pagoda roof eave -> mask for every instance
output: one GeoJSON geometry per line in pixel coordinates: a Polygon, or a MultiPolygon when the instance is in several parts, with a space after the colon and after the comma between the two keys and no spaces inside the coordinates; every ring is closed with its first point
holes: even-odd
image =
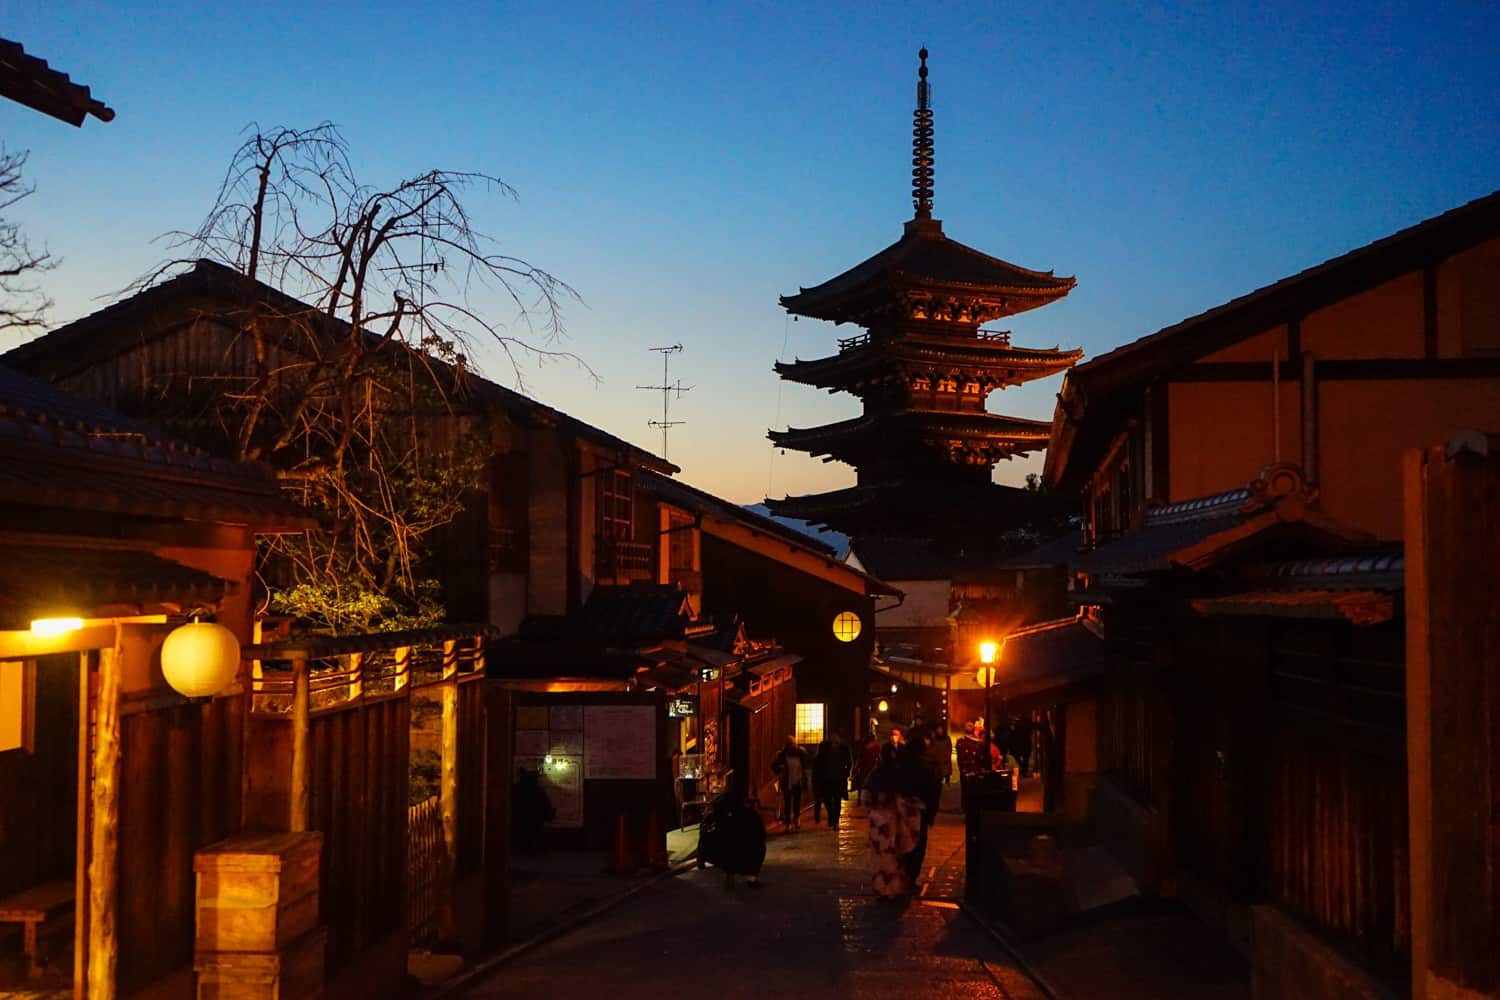
{"type": "Polygon", "coordinates": [[[840,457],[858,449],[862,441],[878,442],[880,448],[887,448],[893,436],[956,440],[967,444],[1006,445],[1003,457],[1045,448],[1050,432],[1050,423],[985,413],[963,413],[944,411],[905,410],[890,414],[868,415],[817,427],[769,431],[767,436],[776,446],[821,455],[840,457]]]}
{"type": "Polygon", "coordinates": [[[965,484],[905,482],[901,483],[858,485],[828,492],[764,500],[767,507],[774,516],[794,518],[845,532],[892,530],[905,535],[920,535],[923,522],[943,531],[970,524],[995,530],[1007,523],[1056,514],[1060,498],[994,483],[965,484]]]}
{"type": "Polygon", "coordinates": [[[890,289],[918,290],[966,296],[984,295],[1004,298],[1021,307],[1008,309],[1007,314],[1037,307],[1063,297],[1076,286],[1076,279],[1020,267],[947,238],[936,220],[909,222],[901,239],[859,264],[818,285],[800,288],[797,294],[780,297],[781,305],[791,313],[839,322],[853,319],[840,308],[890,289]]]}
{"type": "Polygon", "coordinates": [[[989,374],[997,385],[1016,385],[1067,371],[1083,357],[1083,349],[1061,350],[1059,346],[1051,349],[1014,348],[1004,344],[978,340],[947,345],[902,338],[885,341],[874,341],[822,358],[775,363],[773,369],[781,377],[795,382],[827,388],[841,388],[849,381],[883,366],[930,366],[936,370],[967,372],[979,376],[989,374]]]}

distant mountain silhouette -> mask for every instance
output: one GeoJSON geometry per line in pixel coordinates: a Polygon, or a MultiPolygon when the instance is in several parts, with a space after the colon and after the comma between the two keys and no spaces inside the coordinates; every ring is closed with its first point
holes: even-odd
{"type": "Polygon", "coordinates": [[[834,548],[841,558],[847,554],[849,546],[848,538],[845,534],[827,529],[820,529],[803,520],[777,516],[771,513],[764,503],[744,504],[744,509],[777,522],[834,548]]]}

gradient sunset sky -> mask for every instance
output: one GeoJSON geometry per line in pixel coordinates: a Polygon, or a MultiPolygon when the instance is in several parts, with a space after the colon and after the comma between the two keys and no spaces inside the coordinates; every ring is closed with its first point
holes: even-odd
{"type": "MultiPolygon", "coordinates": [[[[167,253],[154,237],[201,221],[246,124],[305,126],[329,119],[343,128],[362,179],[383,184],[434,166],[496,173],[517,189],[519,201],[476,195],[470,208],[504,249],[560,276],[584,297],[568,308],[566,348],[588,360],[600,382],[569,365],[526,366],[520,373],[531,395],[655,451],[660,398],[633,389],[661,378],[655,346],[682,342],[672,373],[696,388],[675,405],[670,455],[688,481],[738,502],[847,486],[851,469],[770,448],[768,427],[807,426],[857,414],[858,400],[776,380],[773,360],[827,355],[851,327],[787,319],[776,298],[827,279],[896,240],[910,214],[910,134],[918,46],[929,47],[936,122],[936,214],[951,237],[1020,265],[1079,278],[1067,300],[1001,323],[1021,345],[1081,347],[1091,356],[1500,187],[1500,6],[1490,3],[738,5],[406,4],[97,4],[0,0],[0,32],[93,89],[119,116],[76,129],[9,102],[0,103],[0,136],[11,150],[31,150],[28,175],[38,190],[11,214],[64,261],[43,280],[58,324],[93,311],[167,253]]],[[[991,410],[1049,419],[1059,377],[993,395],[991,410]]],[[[1038,457],[1001,464],[997,479],[1014,483],[1041,466],[1038,457]]],[[[517,377],[492,350],[479,356],[488,376],[514,386],[517,377]]]]}

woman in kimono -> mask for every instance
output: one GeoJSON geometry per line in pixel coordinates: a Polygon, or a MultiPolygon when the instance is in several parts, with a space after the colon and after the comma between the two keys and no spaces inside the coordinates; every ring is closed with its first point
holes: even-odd
{"type": "Polygon", "coordinates": [[[925,827],[929,820],[927,786],[934,779],[919,753],[909,745],[898,750],[888,745],[882,754],[881,764],[872,772],[866,784],[868,808],[868,839],[873,870],[873,882],[876,893],[881,899],[894,899],[914,892],[916,879],[911,860],[924,842],[925,827]]]}

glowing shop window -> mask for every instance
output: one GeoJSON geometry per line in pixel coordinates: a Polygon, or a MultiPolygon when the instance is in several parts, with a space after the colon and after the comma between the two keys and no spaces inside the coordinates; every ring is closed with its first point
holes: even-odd
{"type": "Polygon", "coordinates": [[[825,703],[798,703],[796,707],[795,724],[796,740],[800,745],[815,746],[824,740],[825,703]]]}
{"type": "Polygon", "coordinates": [[[854,612],[845,611],[838,614],[833,621],[833,631],[836,638],[843,642],[852,642],[859,637],[862,630],[862,623],[860,617],[854,612]]]}

